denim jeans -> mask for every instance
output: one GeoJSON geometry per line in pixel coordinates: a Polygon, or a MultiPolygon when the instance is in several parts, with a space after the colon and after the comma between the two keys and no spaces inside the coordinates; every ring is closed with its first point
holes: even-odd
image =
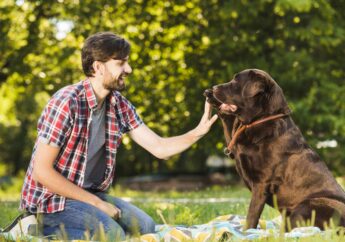
{"type": "Polygon", "coordinates": [[[102,192],[94,193],[103,200],[113,204],[121,210],[121,218],[115,220],[102,211],[95,207],[86,203],[75,200],[66,199],[65,208],[63,211],[55,213],[46,214],[41,214],[38,216],[42,216],[43,234],[44,236],[55,235],[61,239],[89,239],[92,238],[98,240],[105,239],[101,236],[106,235],[106,240],[113,241],[120,241],[125,239],[126,234],[140,234],[153,233],[155,228],[155,224],[151,217],[143,211],[135,206],[123,200],[108,195],[102,192]],[[88,238],[85,233],[87,230],[90,237],[88,238]]]}

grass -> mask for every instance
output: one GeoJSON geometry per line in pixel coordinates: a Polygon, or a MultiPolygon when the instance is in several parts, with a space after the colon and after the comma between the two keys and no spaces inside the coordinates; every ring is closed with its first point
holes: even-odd
{"type": "MultiPolygon", "coordinates": [[[[111,195],[124,198],[132,198],[131,202],[139,207],[152,216],[156,223],[163,224],[163,222],[157,211],[161,212],[168,224],[183,224],[188,225],[205,223],[218,216],[231,213],[245,215],[250,197],[250,192],[246,189],[242,187],[222,187],[216,186],[204,190],[185,192],[170,191],[166,192],[149,192],[137,191],[125,189],[119,186],[117,186],[109,192],[111,195]],[[203,201],[199,202],[197,200],[206,198],[233,198],[236,202],[217,202],[209,204],[203,201]],[[192,202],[185,202],[181,203],[178,199],[190,199],[192,202]],[[167,198],[177,201],[176,202],[164,201],[167,198]],[[146,202],[145,199],[156,200],[152,202],[146,202]],[[158,200],[163,199],[163,201],[158,200]]],[[[19,206],[20,188],[16,191],[12,186],[10,189],[11,193],[7,193],[3,190],[0,194],[1,207],[0,220],[0,227],[3,227],[19,214],[18,207],[19,206]]],[[[279,215],[274,210],[269,208],[264,213],[264,218],[271,218],[270,213],[273,212],[275,216],[279,215]]]]}
{"type": "MultiPolygon", "coordinates": [[[[110,194],[118,197],[131,198],[133,203],[148,213],[154,219],[157,224],[161,224],[165,223],[176,225],[182,224],[185,225],[193,225],[206,223],[218,216],[229,214],[246,215],[251,194],[247,189],[241,186],[227,187],[216,186],[203,190],[199,190],[187,192],[168,191],[166,192],[147,192],[130,190],[117,186],[110,191],[110,194]],[[217,202],[217,200],[226,198],[231,201],[217,202]],[[210,202],[205,199],[214,198],[215,202],[210,202]]],[[[0,188],[0,228],[8,224],[19,214],[18,209],[18,202],[20,194],[21,181],[14,180],[11,186],[4,188],[0,188]]],[[[339,241],[345,241],[345,236],[330,233],[323,236],[319,235],[306,238],[301,238],[298,240],[292,239],[272,238],[263,239],[254,241],[300,241],[304,242],[339,241]]],[[[280,214],[274,209],[266,206],[261,217],[263,219],[273,219],[280,214]]],[[[2,241],[0,236],[0,242],[2,241]]]]}

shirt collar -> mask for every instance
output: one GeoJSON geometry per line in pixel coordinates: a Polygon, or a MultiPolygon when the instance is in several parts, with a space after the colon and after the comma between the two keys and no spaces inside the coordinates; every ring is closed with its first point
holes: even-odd
{"type": "MultiPolygon", "coordinates": [[[[85,89],[86,97],[88,104],[89,107],[93,110],[95,110],[97,107],[97,100],[92,87],[91,83],[89,79],[86,79],[83,83],[85,89]]],[[[107,98],[108,99],[110,100],[110,104],[113,106],[115,106],[117,100],[117,96],[115,91],[109,94],[107,98]]]]}
{"type": "Polygon", "coordinates": [[[108,96],[108,97],[110,100],[110,104],[115,107],[116,103],[118,99],[117,94],[116,96],[116,91],[111,92],[108,96]]]}

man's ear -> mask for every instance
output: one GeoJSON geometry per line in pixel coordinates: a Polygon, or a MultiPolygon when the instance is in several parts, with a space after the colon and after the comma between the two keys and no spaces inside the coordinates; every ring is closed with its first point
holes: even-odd
{"type": "Polygon", "coordinates": [[[94,72],[97,76],[97,74],[103,75],[104,69],[104,65],[103,63],[98,61],[94,61],[92,64],[93,70],[94,68],[94,72]]]}

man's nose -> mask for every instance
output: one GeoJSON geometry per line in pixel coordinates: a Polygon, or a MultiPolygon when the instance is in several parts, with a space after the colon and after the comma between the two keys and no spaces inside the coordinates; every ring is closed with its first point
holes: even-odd
{"type": "Polygon", "coordinates": [[[132,70],[131,66],[127,63],[125,67],[125,72],[129,74],[133,71],[132,70]]]}

